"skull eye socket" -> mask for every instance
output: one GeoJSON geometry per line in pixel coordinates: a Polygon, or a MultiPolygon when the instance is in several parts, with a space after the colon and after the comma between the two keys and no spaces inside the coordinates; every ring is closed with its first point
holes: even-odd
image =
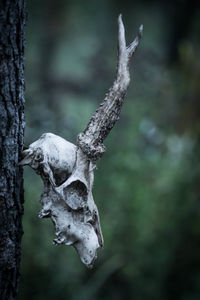
{"type": "Polygon", "coordinates": [[[68,206],[74,210],[78,210],[83,208],[87,200],[87,193],[88,195],[87,189],[84,183],[79,180],[74,180],[76,181],[71,182],[67,187],[63,189],[65,200],[68,206]]]}
{"type": "Polygon", "coordinates": [[[51,166],[51,168],[53,175],[56,186],[60,186],[61,185],[70,177],[71,173],[70,173],[66,170],[61,170],[56,168],[52,168],[51,166]]]}

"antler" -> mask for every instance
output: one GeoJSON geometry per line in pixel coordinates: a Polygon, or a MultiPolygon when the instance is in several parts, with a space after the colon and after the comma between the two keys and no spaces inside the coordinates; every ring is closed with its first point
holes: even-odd
{"type": "Polygon", "coordinates": [[[130,60],[137,48],[140,42],[142,35],[143,29],[143,25],[140,26],[137,36],[133,42],[128,46],[126,46],[125,31],[121,15],[119,15],[118,20],[118,61],[116,78],[113,84],[108,93],[103,101],[100,106],[91,118],[86,128],[83,132],[78,135],[78,139],[77,143],[81,150],[86,154],[89,159],[95,162],[100,158],[105,151],[105,147],[103,144],[103,142],[118,119],[126,93],[128,87],[130,82],[129,65],[130,60]]]}
{"type": "Polygon", "coordinates": [[[28,149],[23,151],[23,160],[18,164],[23,165],[30,165],[42,178],[44,185],[44,189],[41,198],[41,203],[43,207],[39,215],[42,218],[50,217],[55,227],[56,239],[53,240],[55,244],[73,245],[76,249],[83,263],[89,267],[93,265],[96,255],[97,249],[103,246],[103,241],[98,210],[93,198],[92,192],[95,162],[99,159],[105,150],[103,142],[119,117],[124,98],[130,81],[130,77],[128,68],[129,62],[139,43],[142,33],[142,26],[140,27],[139,32],[135,40],[127,47],[126,45],[124,27],[120,14],[118,21],[119,27],[118,42],[119,51],[117,73],[114,83],[99,108],[92,117],[85,131],[78,136],[78,147],[60,137],[50,133],[43,134],[39,139],[30,145],[28,149]]]}

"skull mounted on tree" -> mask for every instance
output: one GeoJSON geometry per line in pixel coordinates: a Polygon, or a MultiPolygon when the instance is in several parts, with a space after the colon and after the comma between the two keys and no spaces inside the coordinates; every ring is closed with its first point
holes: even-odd
{"type": "Polygon", "coordinates": [[[104,245],[101,229],[98,210],[93,198],[92,191],[94,176],[94,170],[97,162],[105,151],[103,142],[118,119],[130,80],[129,67],[129,63],[139,44],[142,35],[143,27],[140,26],[138,34],[134,41],[126,47],[125,32],[121,14],[118,19],[118,61],[116,78],[108,93],[98,109],[91,118],[85,130],[78,135],[77,146],[56,135],[49,133],[44,134],[27,149],[22,152],[23,158],[19,165],[28,165],[34,169],[42,178],[44,185],[44,189],[41,198],[41,203],[43,207],[39,214],[40,218],[50,217],[55,227],[55,235],[54,244],[60,244],[73,245],[76,249],[82,261],[86,266],[91,267],[95,261],[97,249],[104,245]]]}

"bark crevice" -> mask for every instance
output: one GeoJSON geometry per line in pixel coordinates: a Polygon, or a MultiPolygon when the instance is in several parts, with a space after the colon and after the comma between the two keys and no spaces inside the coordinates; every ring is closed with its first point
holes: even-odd
{"type": "Polygon", "coordinates": [[[23,187],[22,168],[18,166],[19,156],[23,148],[24,124],[24,38],[25,16],[25,8],[23,0],[9,1],[1,1],[0,6],[0,66],[0,300],[16,299],[20,274],[19,271],[21,255],[21,240],[23,232],[22,227],[23,201],[23,187]]]}

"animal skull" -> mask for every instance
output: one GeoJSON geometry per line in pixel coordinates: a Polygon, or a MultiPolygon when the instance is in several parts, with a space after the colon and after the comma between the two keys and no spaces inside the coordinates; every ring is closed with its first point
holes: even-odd
{"type": "Polygon", "coordinates": [[[28,149],[23,151],[24,158],[19,165],[30,165],[41,177],[44,183],[44,190],[41,196],[41,202],[43,207],[39,215],[41,218],[50,217],[54,224],[55,228],[55,233],[57,237],[54,241],[55,244],[60,244],[73,245],[78,252],[83,263],[90,267],[93,263],[96,257],[96,249],[103,246],[103,239],[99,219],[98,211],[93,199],[92,191],[95,163],[102,155],[105,150],[103,142],[118,119],[130,80],[129,65],[131,58],[134,54],[140,42],[143,30],[142,24],[135,39],[131,44],[127,45],[125,37],[125,31],[121,15],[119,15],[118,22],[118,64],[116,78],[105,98],[91,118],[87,126],[83,132],[78,135],[78,147],[72,144],[60,137],[50,133],[43,134],[38,140],[30,145],[28,149]]]}
{"type": "Polygon", "coordinates": [[[40,218],[50,217],[55,227],[56,240],[54,238],[54,244],[60,244],[73,245],[76,249],[83,263],[88,267],[92,267],[93,263],[96,258],[96,249],[103,246],[103,238],[101,230],[98,211],[93,199],[92,192],[94,174],[93,173],[95,166],[79,148],[73,144],[58,136],[51,133],[45,133],[36,141],[29,146],[30,147],[22,152],[23,160],[18,164],[23,165],[28,165],[34,169],[42,178],[44,185],[44,189],[40,200],[43,207],[39,214],[40,218]]]}

